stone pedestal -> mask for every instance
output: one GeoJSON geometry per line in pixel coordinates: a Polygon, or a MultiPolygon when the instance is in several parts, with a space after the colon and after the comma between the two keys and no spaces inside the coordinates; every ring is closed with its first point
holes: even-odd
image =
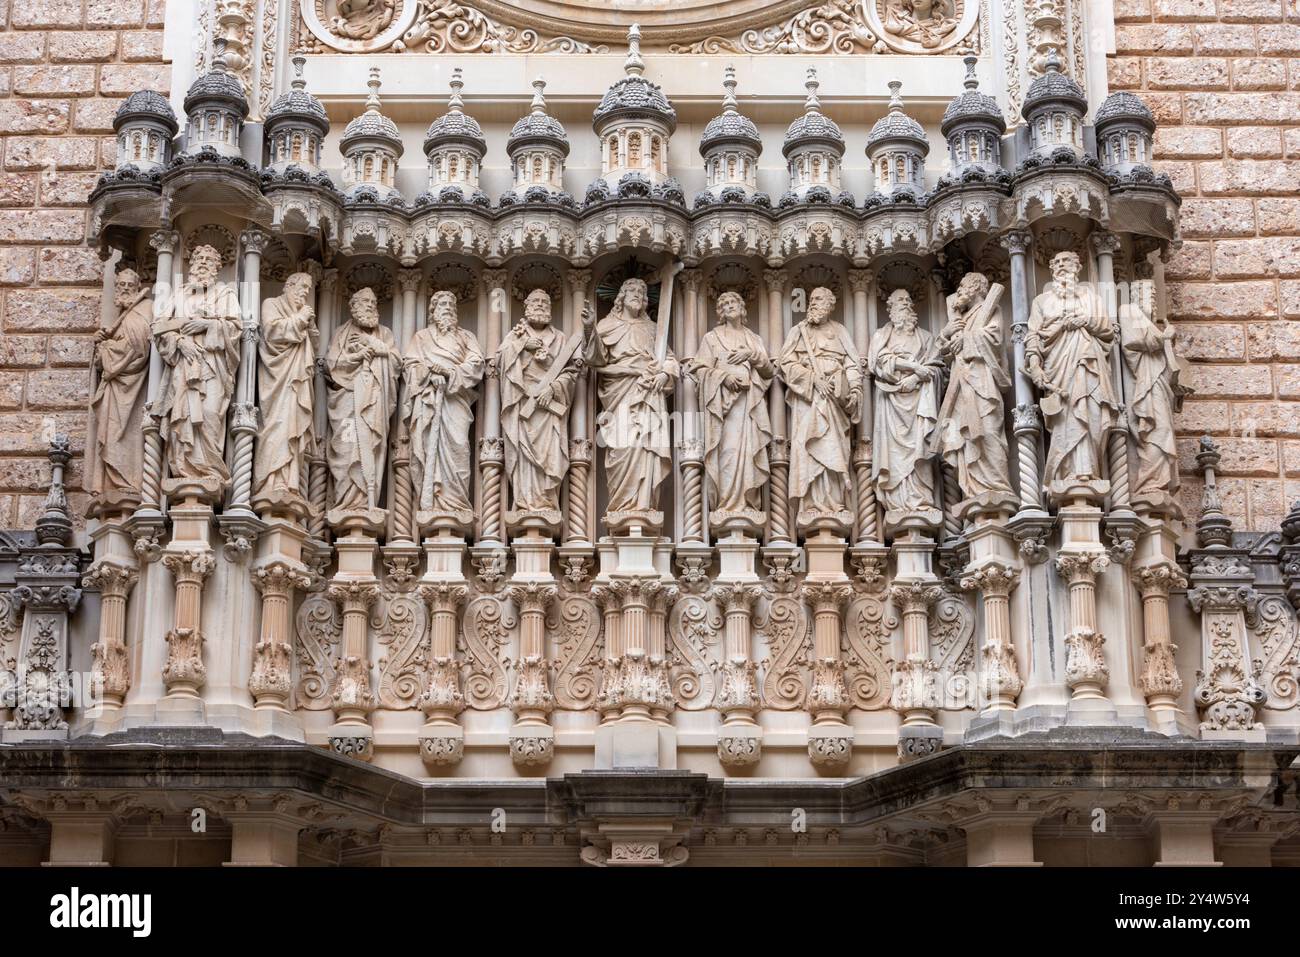
{"type": "Polygon", "coordinates": [[[841,651],[844,607],[852,595],[852,586],[846,573],[844,560],[846,541],[836,533],[842,526],[824,523],[806,538],[807,575],[799,588],[812,616],[812,678],[807,704],[812,722],[808,732],[808,759],[820,770],[837,772],[844,769],[852,755],[854,731],[844,720],[850,703],[844,680],[844,664],[841,651]]]}
{"type": "Polygon", "coordinates": [[[94,559],[82,582],[85,588],[98,590],[100,598],[99,638],[91,648],[93,693],[96,699],[84,713],[88,721],[87,734],[108,734],[121,728],[125,697],[131,685],[130,653],[126,643],[128,601],[140,574],[131,534],[124,519],[104,516],[91,534],[94,559]]]}
{"type": "Polygon", "coordinates": [[[330,746],[335,752],[368,761],[373,753],[373,730],[368,717],[377,704],[372,681],[372,665],[369,655],[369,610],[382,592],[374,571],[377,551],[376,537],[385,528],[387,515],[381,508],[350,511],[332,510],[328,519],[336,531],[337,570],[328,587],[328,595],[338,606],[343,620],[339,659],[336,663],[331,696],[335,719],[328,731],[330,746]]]}
{"type": "MultiPolygon", "coordinates": [[[[430,611],[430,654],[429,681],[418,703],[426,718],[418,734],[421,757],[431,774],[460,762],[464,753],[464,732],[457,718],[465,706],[460,683],[460,668],[456,650],[461,608],[469,594],[469,586],[463,572],[465,541],[450,528],[423,541],[427,568],[416,589],[430,611]]],[[[504,555],[504,550],[494,546],[490,551],[504,555]]]]}
{"type": "Polygon", "coordinates": [[[710,594],[723,611],[725,623],[724,657],[715,704],[724,717],[719,729],[717,750],[719,761],[730,770],[750,769],[760,761],[762,753],[762,731],[755,719],[760,705],[752,643],[752,618],[755,605],[763,593],[756,566],[759,544],[757,539],[739,530],[734,530],[717,543],[720,571],[710,594]]]}
{"type": "Polygon", "coordinates": [[[941,677],[930,647],[928,615],[931,607],[943,597],[943,590],[933,570],[934,533],[938,525],[931,514],[899,518],[893,550],[896,568],[891,594],[895,610],[901,616],[903,632],[903,657],[895,666],[891,706],[900,713],[902,721],[899,731],[898,754],[905,760],[933,753],[942,746],[943,734],[936,721],[941,691],[941,677]]]}
{"type": "Polygon", "coordinates": [[[558,525],[558,512],[554,522],[542,515],[517,519],[524,533],[513,540],[516,567],[507,591],[518,613],[520,631],[519,656],[515,685],[509,702],[516,719],[508,734],[513,763],[522,767],[542,767],[550,762],[554,754],[555,732],[548,719],[555,705],[550,685],[545,636],[545,624],[547,613],[558,594],[558,588],[550,569],[554,544],[551,537],[558,525]]]}
{"type": "Polygon", "coordinates": [[[257,555],[250,573],[252,583],[261,595],[261,624],[248,683],[249,692],[253,698],[255,730],[263,734],[299,740],[303,739],[301,721],[288,709],[292,682],[293,632],[293,610],[296,591],[305,591],[313,581],[308,569],[302,560],[307,530],[295,521],[269,515],[264,520],[264,529],[258,541],[257,555]]]}
{"type": "Polygon", "coordinates": [[[1023,684],[1011,632],[1010,595],[1018,584],[1020,573],[1014,539],[1006,527],[1006,514],[977,516],[966,532],[971,561],[962,574],[961,584],[964,589],[978,593],[983,603],[984,635],[979,651],[981,715],[987,716],[997,712],[1013,712],[1023,684]]]}
{"type": "MultiPolygon", "coordinates": [[[[1118,714],[1106,691],[1110,676],[1105,647],[1106,640],[1098,626],[1096,595],[1097,578],[1111,563],[1100,537],[1101,509],[1080,493],[1059,509],[1058,518],[1061,529],[1061,543],[1055,561],[1056,570],[1068,587],[1069,625],[1063,639],[1066,650],[1065,681],[1071,693],[1066,721],[1069,726],[1101,726],[1118,724],[1118,714]]],[[[1088,490],[1071,486],[1072,491],[1082,493],[1088,490]]]]}
{"type": "Polygon", "coordinates": [[[173,626],[166,636],[167,656],[163,671],[166,693],[156,704],[156,723],[166,725],[198,725],[206,722],[204,704],[199,693],[206,680],[206,668],[203,659],[205,637],[202,631],[202,597],[204,583],[215,567],[215,557],[211,544],[213,511],[209,501],[220,489],[174,487],[168,490],[184,497],[168,510],[173,527],[172,539],[162,551],[161,563],[171,572],[175,587],[175,606],[173,626]]]}

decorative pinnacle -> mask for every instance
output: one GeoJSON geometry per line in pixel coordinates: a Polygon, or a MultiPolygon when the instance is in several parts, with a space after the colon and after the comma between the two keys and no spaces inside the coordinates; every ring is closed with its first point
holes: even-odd
{"type": "Polygon", "coordinates": [[[820,108],[820,104],[817,93],[819,86],[815,67],[808,67],[805,84],[807,95],[805,106],[805,113],[808,114],[819,112],[820,108]]]}
{"type": "Polygon", "coordinates": [[[531,107],[532,114],[545,114],[546,110],[546,103],[544,97],[544,90],[546,86],[545,80],[540,76],[531,83],[534,91],[531,107]]]}
{"type": "Polygon", "coordinates": [[[213,71],[225,72],[227,70],[226,57],[228,42],[226,38],[218,36],[213,42],[213,71]]]}
{"type": "Polygon", "coordinates": [[[290,84],[294,89],[301,90],[305,89],[306,82],[303,74],[306,60],[304,56],[297,55],[292,58],[291,62],[294,72],[294,77],[290,84]]]}
{"type": "Polygon", "coordinates": [[[381,86],[380,73],[380,69],[376,66],[371,66],[369,72],[369,77],[367,84],[370,91],[366,101],[366,112],[373,113],[378,113],[380,109],[381,104],[379,96],[379,90],[381,86]]]}
{"type": "Polygon", "coordinates": [[[463,112],[463,100],[461,94],[464,84],[462,78],[462,70],[459,66],[452,70],[452,77],[449,84],[451,90],[451,94],[449,102],[449,112],[458,113],[463,112]]]}
{"type": "Polygon", "coordinates": [[[1059,57],[1057,49],[1053,46],[1048,48],[1044,68],[1045,72],[1052,72],[1061,73],[1062,63],[1059,57]]]}
{"type": "Polygon", "coordinates": [[[735,92],[737,84],[734,67],[729,64],[725,67],[723,85],[725,90],[723,104],[724,113],[736,113],[738,108],[735,92]]]}
{"type": "Polygon", "coordinates": [[[639,24],[633,23],[628,30],[628,53],[625,62],[625,74],[638,76],[643,73],[645,65],[640,53],[640,31],[639,24]]]}
{"type": "Polygon", "coordinates": [[[902,113],[904,104],[901,95],[901,81],[893,80],[888,83],[890,94],[889,108],[891,113],[902,113]]]}
{"type": "Polygon", "coordinates": [[[974,91],[978,89],[979,82],[976,76],[976,67],[979,59],[973,54],[970,54],[962,58],[966,68],[966,74],[963,84],[965,88],[970,91],[974,91]]]}

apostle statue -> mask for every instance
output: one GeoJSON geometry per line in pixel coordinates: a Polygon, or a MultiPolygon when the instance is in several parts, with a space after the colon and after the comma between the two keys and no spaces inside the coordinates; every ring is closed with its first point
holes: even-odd
{"type": "Polygon", "coordinates": [[[967,500],[976,500],[986,508],[1015,508],[1016,498],[1010,484],[1004,416],[1003,391],[1011,386],[1002,358],[1002,318],[999,303],[1004,287],[991,283],[982,273],[973,272],[965,274],[956,291],[947,298],[948,321],[938,339],[938,349],[951,363],[946,393],[939,414],[939,424],[935,435],[938,453],[956,471],[958,482],[967,500]]]}
{"type": "Polygon", "coordinates": [[[1033,301],[1026,340],[1026,372],[1043,393],[1040,401],[1051,435],[1044,473],[1046,490],[1059,498],[1086,489],[1093,496],[1105,495],[1110,485],[1102,480],[1105,437],[1114,424],[1118,406],[1113,391],[1109,356],[1115,332],[1094,289],[1078,280],[1081,261],[1073,251],[1058,252],[1049,263],[1053,279],[1033,301]]]}
{"type": "Polygon", "coordinates": [[[442,519],[462,529],[474,521],[470,490],[473,419],[472,407],[484,372],[484,356],[475,336],[458,326],[458,304],[455,292],[437,290],[430,299],[430,323],[413,336],[402,356],[404,382],[403,419],[410,433],[411,466],[419,525],[442,519]]]}
{"type": "MultiPolygon", "coordinates": [[[[680,371],[677,361],[668,348],[666,338],[657,336],[658,324],[648,313],[648,286],[642,279],[630,278],[623,282],[610,313],[595,326],[594,334],[588,338],[586,362],[598,371],[601,406],[600,437],[606,448],[607,520],[612,527],[621,524],[630,515],[653,527],[659,524],[663,516],[655,510],[658,488],[670,472],[670,431],[666,397],[680,371]]],[[[669,291],[670,273],[666,271],[660,297],[669,291]]]]}
{"type": "Polygon", "coordinates": [[[552,325],[550,293],[540,288],[529,293],[525,301],[524,316],[502,343],[496,358],[500,378],[501,418],[506,468],[510,481],[515,513],[533,513],[552,525],[559,525],[559,489],[568,468],[568,414],[583,358],[581,338],[566,336],[552,325]]]}
{"type": "Polygon", "coordinates": [[[730,521],[740,519],[749,528],[763,525],[763,490],[770,476],[768,447],[772,434],[765,396],[775,371],[761,338],[746,326],[746,309],[743,296],[731,290],[718,296],[717,307],[720,322],[704,336],[696,355],[687,360],[687,370],[698,381],[704,429],[705,452],[704,463],[713,524],[725,527],[730,521]]]}
{"type": "Polygon", "coordinates": [[[132,506],[139,502],[143,465],[143,439],[142,424],[147,395],[147,380],[153,305],[135,270],[124,268],[117,271],[114,282],[114,304],[118,312],[115,321],[97,331],[94,364],[97,380],[91,403],[95,426],[95,439],[88,470],[90,490],[101,507],[132,506]]]}
{"type": "Polygon", "coordinates": [[[875,381],[872,473],[885,508],[887,526],[914,519],[932,527],[942,519],[935,498],[932,437],[938,420],[941,361],[934,337],[921,327],[909,291],[900,288],[893,291],[887,299],[888,323],[871,338],[867,365],[875,381]]]}
{"type": "Polygon", "coordinates": [[[1180,486],[1173,420],[1174,413],[1181,408],[1183,396],[1191,391],[1180,381],[1187,363],[1174,352],[1174,330],[1165,319],[1158,316],[1154,307],[1154,283],[1147,279],[1131,283],[1131,301],[1118,308],[1124,356],[1132,375],[1133,386],[1129,406],[1132,428],[1136,443],[1138,466],[1132,494],[1132,501],[1168,513],[1175,505],[1174,495],[1180,486]]]}
{"type": "Polygon", "coordinates": [[[257,443],[254,472],[259,487],[254,499],[259,507],[285,507],[304,518],[308,510],[303,488],[307,460],[314,444],[313,415],[314,374],[318,335],[312,301],[313,280],[309,273],[298,272],[287,277],[282,295],[263,302],[259,350],[258,397],[263,422],[257,443]]]}
{"type": "Polygon", "coordinates": [[[844,325],[830,318],[836,299],[830,288],[817,287],[808,298],[806,317],[789,332],[776,366],[786,387],[790,408],[790,495],[799,501],[798,521],[801,527],[828,521],[836,528],[846,528],[852,519],[848,508],[851,454],[851,426],[860,419],[862,388],[861,360],[844,325]]]}
{"type": "Polygon", "coordinates": [[[400,359],[392,332],[380,325],[377,296],[368,286],[355,292],[349,300],[349,318],[333,336],[325,361],[328,389],[329,439],[326,452],[333,488],[331,523],[336,524],[349,513],[368,513],[373,525],[381,521],[372,511],[379,509],[385,469],[389,420],[396,402],[400,359]]]}
{"type": "Polygon", "coordinates": [[[204,497],[215,498],[223,491],[231,476],[224,460],[227,409],[231,400],[240,351],[241,313],[234,285],[218,281],[222,254],[206,243],[191,251],[189,280],[160,306],[152,334],[166,369],[157,409],[166,441],[170,488],[202,493],[204,497]]]}
{"type": "Polygon", "coordinates": [[[893,36],[912,41],[927,49],[939,46],[957,27],[959,22],[955,14],[950,0],[890,0],[885,7],[884,25],[887,32],[893,36]]]}

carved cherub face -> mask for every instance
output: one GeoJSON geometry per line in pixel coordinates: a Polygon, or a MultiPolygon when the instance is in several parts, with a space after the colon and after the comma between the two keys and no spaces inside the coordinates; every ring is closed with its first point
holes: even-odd
{"type": "Polygon", "coordinates": [[[354,293],[349,302],[351,317],[361,327],[367,329],[375,329],[379,323],[379,318],[376,295],[372,289],[365,287],[354,293]]]}
{"type": "Polygon", "coordinates": [[[293,309],[300,310],[307,304],[313,284],[309,273],[293,273],[286,281],[284,288],[284,293],[293,309]]]}
{"type": "Polygon", "coordinates": [[[207,287],[216,281],[221,265],[221,255],[214,247],[206,244],[199,246],[192,251],[190,259],[190,281],[200,286],[207,287]]]}
{"type": "Polygon", "coordinates": [[[643,280],[636,279],[630,279],[624,282],[620,290],[620,297],[623,301],[625,312],[629,314],[639,316],[645,313],[648,300],[647,287],[643,280]]]}
{"type": "Polygon", "coordinates": [[[810,323],[817,325],[825,321],[830,317],[836,302],[836,297],[830,289],[825,287],[818,287],[812,291],[808,301],[807,318],[810,323]]]}
{"type": "Polygon", "coordinates": [[[744,300],[738,293],[729,291],[722,294],[717,301],[717,308],[719,316],[723,322],[740,324],[744,322],[746,315],[746,310],[744,300]]]}
{"type": "Polygon", "coordinates": [[[524,313],[526,321],[533,327],[539,329],[545,329],[552,322],[552,306],[550,294],[541,288],[531,291],[525,300],[524,313]]]}
{"type": "Polygon", "coordinates": [[[116,272],[114,287],[114,304],[120,308],[128,308],[135,300],[140,288],[138,275],[134,270],[127,268],[116,272]]]}
{"type": "Polygon", "coordinates": [[[890,322],[898,330],[904,332],[910,332],[916,327],[918,319],[910,294],[906,289],[895,289],[888,298],[887,303],[890,322]]]}
{"type": "Polygon", "coordinates": [[[1081,267],[1080,260],[1076,254],[1069,251],[1057,253],[1052,259],[1050,265],[1052,276],[1056,282],[1069,288],[1077,282],[1081,267]]]}
{"type": "Polygon", "coordinates": [[[430,302],[430,311],[436,327],[442,332],[446,332],[454,328],[457,324],[458,319],[457,300],[455,293],[444,290],[433,293],[430,302]]]}

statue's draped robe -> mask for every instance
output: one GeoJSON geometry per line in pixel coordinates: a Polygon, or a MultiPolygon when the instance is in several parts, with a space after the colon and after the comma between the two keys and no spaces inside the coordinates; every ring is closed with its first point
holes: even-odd
{"type": "Polygon", "coordinates": [[[506,338],[498,353],[505,462],[511,485],[515,510],[556,510],[559,506],[559,488],[568,467],[568,416],[578,369],[574,361],[579,340],[569,338],[550,325],[540,331],[530,326],[522,337],[513,333],[506,338]],[[535,398],[549,379],[553,396],[547,404],[538,403],[535,398]],[[542,344],[542,350],[530,352],[523,348],[526,338],[537,338],[542,344]]]}
{"type": "Polygon", "coordinates": [[[1043,480],[1046,487],[1057,481],[1068,483],[1075,478],[1103,478],[1102,451],[1105,436],[1114,423],[1117,406],[1112,386],[1109,353],[1114,332],[1091,288],[1080,283],[1066,296],[1054,282],[1033,301],[1025,352],[1039,355],[1046,378],[1058,393],[1062,404],[1060,412],[1046,417],[1051,436],[1043,480]],[[1068,329],[1065,321],[1073,315],[1087,320],[1081,329],[1068,329]]]}
{"type": "Polygon", "coordinates": [[[327,460],[333,484],[333,502],[336,509],[378,508],[384,479],[389,421],[396,402],[399,359],[393,333],[382,325],[368,331],[349,319],[335,335],[327,354],[326,365],[331,380],[328,401],[329,440],[327,446],[327,460]],[[383,345],[389,352],[363,360],[355,349],[365,343],[383,345]]]}
{"type": "MultiPolygon", "coordinates": [[[[603,413],[601,437],[606,447],[605,470],[608,512],[655,509],[657,489],[669,473],[671,463],[670,430],[665,393],[652,390],[641,378],[654,362],[656,323],[648,318],[630,318],[613,311],[599,323],[589,343],[587,362],[599,370],[599,392],[603,413]]],[[[678,372],[677,362],[669,351],[663,369],[673,378],[678,372]]]]}
{"type": "Polygon", "coordinates": [[[967,497],[990,493],[1012,493],[1009,477],[1002,391],[1011,386],[1001,358],[1002,337],[1001,314],[997,307],[985,309],[977,302],[963,320],[954,320],[944,331],[942,339],[950,343],[952,362],[947,390],[939,413],[939,427],[935,434],[937,449],[948,463],[956,469],[960,487],[967,497]]]}
{"type": "Polygon", "coordinates": [[[423,511],[473,512],[469,494],[474,403],[484,371],[484,356],[475,336],[457,326],[445,332],[431,324],[414,335],[402,357],[405,385],[403,418],[409,427],[412,476],[418,508],[423,511]],[[443,387],[436,386],[429,366],[437,360],[451,369],[443,387]]]}
{"type": "Polygon", "coordinates": [[[305,463],[313,444],[313,411],[314,367],[316,348],[312,308],[309,304],[295,312],[285,296],[265,300],[262,308],[258,379],[258,400],[262,421],[255,459],[255,472],[261,493],[269,493],[282,488],[302,495],[305,463]]]}
{"type": "Polygon", "coordinates": [[[175,479],[217,478],[224,486],[231,477],[224,459],[227,411],[232,395],[240,351],[240,308],[234,286],[219,282],[206,287],[188,283],[163,305],[153,330],[160,355],[167,366],[159,408],[167,443],[169,475],[175,479]],[[182,327],[192,319],[209,319],[208,330],[191,336],[181,332],[182,327]],[[187,358],[183,351],[185,341],[193,346],[194,357],[187,358]]]}
{"type": "Polygon", "coordinates": [[[140,492],[142,477],[143,453],[143,415],[146,402],[150,341],[150,329],[153,305],[146,291],[141,291],[130,306],[124,309],[104,340],[97,345],[96,352],[100,366],[99,380],[92,401],[95,425],[95,442],[92,462],[89,466],[91,492],[102,493],[115,490],[140,492]]]}
{"type": "Polygon", "coordinates": [[[867,365],[874,379],[876,392],[873,424],[872,469],[879,495],[887,510],[903,512],[936,508],[930,443],[938,418],[941,363],[933,336],[918,326],[909,332],[900,331],[891,323],[878,331],[871,341],[867,365]],[[900,366],[899,359],[929,367],[935,375],[928,381],[922,381],[907,367],[900,366]],[[912,375],[916,385],[905,392],[902,382],[912,375]]]}
{"type": "Polygon", "coordinates": [[[1178,365],[1172,346],[1172,337],[1167,337],[1135,306],[1125,306],[1120,311],[1124,354],[1133,377],[1133,388],[1129,408],[1137,443],[1138,471],[1133,487],[1134,496],[1176,492],[1180,485],[1176,457],[1177,453],[1173,423],[1176,400],[1173,384],[1178,365]]]}
{"type": "Polygon", "coordinates": [[[830,320],[815,325],[805,320],[791,329],[776,365],[786,386],[790,409],[790,496],[801,501],[800,510],[832,514],[846,509],[851,457],[851,427],[856,416],[845,410],[850,390],[861,386],[860,358],[843,324],[830,320]],[[814,372],[819,374],[829,387],[829,394],[816,389],[814,372]]]}
{"type": "Polygon", "coordinates": [[[773,372],[762,339],[751,330],[722,324],[709,331],[704,337],[695,356],[687,362],[699,385],[700,406],[704,414],[705,466],[711,508],[727,512],[763,509],[762,492],[769,479],[770,467],[768,449],[772,434],[766,396],[773,372]],[[737,364],[730,363],[728,357],[732,351],[752,347],[762,358],[757,362],[744,360],[737,364]],[[736,392],[726,386],[726,379],[733,372],[744,376],[745,386],[736,392]]]}

